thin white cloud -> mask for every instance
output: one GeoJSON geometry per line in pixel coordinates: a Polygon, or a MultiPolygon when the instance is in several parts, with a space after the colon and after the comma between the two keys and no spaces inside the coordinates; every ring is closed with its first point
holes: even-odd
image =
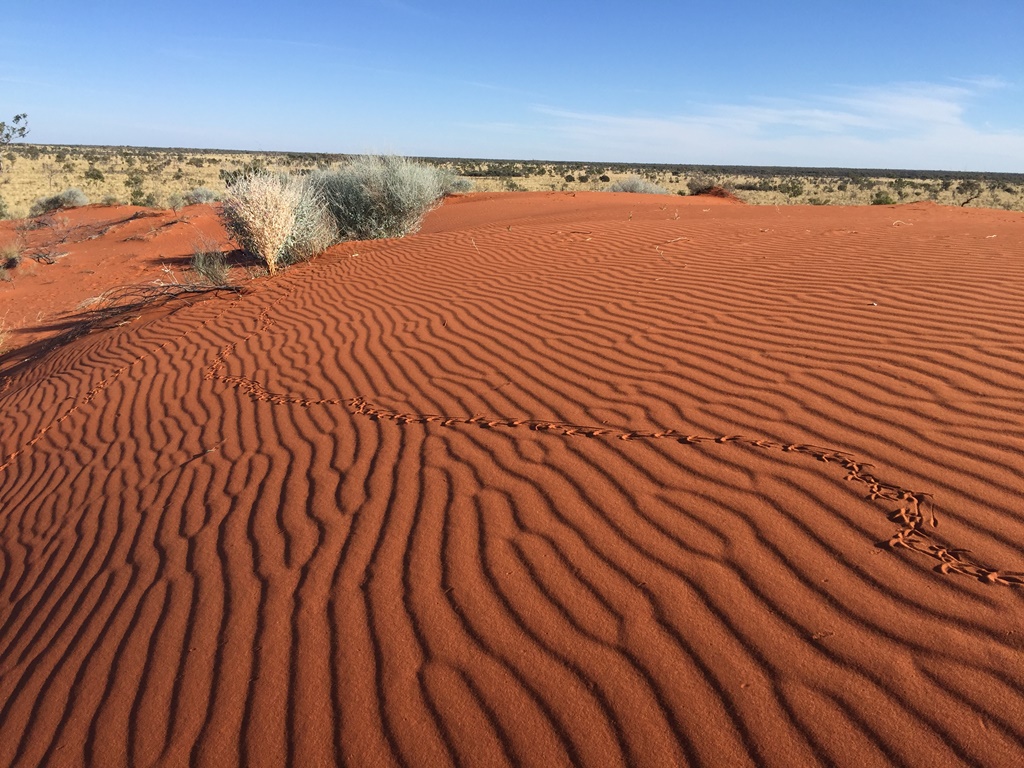
{"type": "Polygon", "coordinates": [[[994,90],[999,90],[1012,87],[1012,83],[998,76],[978,76],[967,78],[952,78],[956,82],[961,83],[971,89],[994,90]]]}
{"type": "Polygon", "coordinates": [[[907,84],[857,89],[849,96],[831,98],[833,102],[864,118],[873,129],[890,131],[909,130],[919,127],[939,124],[958,125],[963,123],[964,103],[972,94],[968,88],[922,84],[907,84]]]}
{"type": "Polygon", "coordinates": [[[840,93],[795,100],[763,100],[754,104],[702,104],[674,116],[623,116],[537,106],[535,110],[548,119],[544,130],[577,148],[579,157],[617,157],[635,161],[854,167],[873,167],[1024,172],[1024,131],[998,130],[969,121],[970,104],[983,91],[1010,86],[997,78],[978,78],[973,81],[959,80],[956,85],[913,83],[843,89],[840,93]]]}

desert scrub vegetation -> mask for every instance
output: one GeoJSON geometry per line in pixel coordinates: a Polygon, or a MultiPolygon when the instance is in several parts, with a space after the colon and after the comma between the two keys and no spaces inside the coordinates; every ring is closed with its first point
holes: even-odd
{"type": "Polygon", "coordinates": [[[201,283],[211,286],[226,286],[229,281],[229,268],[225,254],[220,249],[217,244],[203,237],[199,242],[195,243],[193,247],[193,254],[190,264],[191,269],[197,276],[201,283]]]}
{"type": "MultiPolygon", "coordinates": [[[[446,195],[463,189],[462,180],[444,169],[396,156],[359,156],[336,171],[323,171],[306,176],[294,176],[256,168],[233,177],[222,207],[222,219],[243,250],[265,263],[269,274],[275,274],[280,268],[311,258],[342,239],[373,239],[404,236],[418,230],[424,215],[446,195]]],[[[194,262],[193,267],[200,275],[206,268],[205,259],[200,267],[194,262]]]]}
{"type": "Polygon", "coordinates": [[[326,249],[336,240],[336,229],[329,213],[318,180],[260,171],[240,178],[228,189],[222,209],[222,218],[226,227],[234,236],[243,250],[264,262],[272,276],[282,267],[306,259],[326,249]]]}
{"type": "MultiPolygon", "coordinates": [[[[931,200],[942,205],[962,205],[1024,211],[1024,174],[886,169],[814,168],[673,164],[599,163],[497,160],[457,158],[417,158],[419,162],[452,172],[460,186],[447,188],[448,193],[461,191],[468,178],[476,191],[597,191],[626,176],[639,175],[675,193],[686,193],[692,181],[699,187],[709,177],[713,184],[734,192],[746,203],[764,205],[804,204],[821,201],[834,205],[868,205],[876,190],[883,189],[897,202],[931,200]],[[960,184],[970,179],[978,182],[978,186],[960,184]]],[[[91,200],[132,201],[142,205],[167,202],[174,193],[184,196],[190,189],[205,187],[219,196],[226,194],[226,176],[244,175],[261,164],[267,171],[300,175],[335,171],[346,166],[353,156],[344,154],[259,152],[170,148],[33,145],[16,141],[3,147],[4,172],[0,175],[0,189],[12,218],[24,218],[34,199],[72,186],[85,190],[91,200]],[[101,181],[88,171],[92,166],[104,175],[101,181]]]]}
{"type": "MultiPolygon", "coordinates": [[[[8,145],[14,140],[24,138],[29,132],[27,125],[27,114],[23,113],[15,115],[9,124],[5,121],[0,121],[0,149],[8,145]]],[[[4,168],[2,158],[0,158],[0,172],[3,172],[4,168]]]]}
{"type": "Polygon", "coordinates": [[[471,180],[456,175],[450,168],[440,167],[437,170],[439,175],[440,183],[444,196],[469,192],[473,190],[474,186],[471,180]]]}
{"type": "Polygon", "coordinates": [[[24,259],[25,249],[24,241],[19,237],[0,246],[0,269],[7,270],[12,270],[18,267],[24,259]]]}
{"type": "Polygon", "coordinates": [[[315,178],[322,184],[326,200],[341,235],[348,239],[374,239],[405,236],[418,230],[424,215],[435,206],[450,189],[453,182],[439,168],[396,156],[359,156],[337,171],[316,174],[315,178]]]}
{"type": "Polygon", "coordinates": [[[29,216],[33,217],[59,210],[87,205],[89,201],[86,195],[79,188],[70,188],[48,197],[43,197],[36,200],[29,210],[29,216]]]}
{"type": "Polygon", "coordinates": [[[203,204],[208,204],[219,200],[218,195],[213,191],[204,187],[198,187],[187,191],[182,196],[183,200],[186,205],[203,204]]]}
{"type": "Polygon", "coordinates": [[[6,282],[10,282],[12,279],[11,273],[21,264],[24,258],[24,242],[19,238],[0,246],[0,281],[6,282]]]}
{"type": "Polygon", "coordinates": [[[608,186],[607,190],[611,192],[621,192],[651,194],[669,194],[666,189],[640,176],[629,176],[612,183],[608,186]]]}

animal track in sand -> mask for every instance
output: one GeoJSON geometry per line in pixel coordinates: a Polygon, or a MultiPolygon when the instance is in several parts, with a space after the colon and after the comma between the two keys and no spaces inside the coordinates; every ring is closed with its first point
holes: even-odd
{"type": "Polygon", "coordinates": [[[931,494],[912,490],[882,480],[868,470],[872,465],[858,460],[847,452],[831,448],[730,435],[715,436],[690,434],[672,429],[660,431],[621,429],[538,419],[480,415],[471,416],[407,413],[380,407],[363,397],[311,398],[271,392],[258,382],[248,377],[222,375],[225,361],[237,345],[259,335],[273,325],[269,305],[261,311],[258,327],[241,341],[228,344],[217,356],[204,374],[205,380],[218,380],[236,388],[256,400],[278,405],[319,406],[345,405],[354,415],[361,415],[380,421],[393,421],[398,424],[437,424],[443,427],[465,425],[483,428],[517,428],[569,437],[608,438],[626,441],[667,439],[681,444],[737,443],[764,449],[805,455],[827,464],[834,464],[846,472],[846,480],[867,486],[867,497],[874,501],[895,502],[900,505],[887,517],[900,525],[886,543],[891,548],[903,547],[940,561],[935,570],[943,574],[954,573],[974,577],[987,584],[1024,587],[1024,573],[989,567],[973,559],[969,550],[941,542],[932,531],[939,524],[932,507],[931,494]]]}
{"type": "MultiPolygon", "coordinates": [[[[939,540],[932,531],[938,524],[928,494],[883,481],[866,469],[873,465],[855,459],[850,453],[836,449],[733,435],[718,436],[690,434],[672,429],[662,431],[630,430],[519,417],[404,413],[381,407],[362,397],[311,398],[272,392],[250,377],[224,375],[225,362],[237,347],[262,334],[275,324],[270,310],[291,292],[286,292],[260,311],[257,326],[249,334],[223,347],[203,373],[203,380],[224,382],[256,400],[278,405],[319,406],[346,406],[353,414],[400,424],[437,424],[442,427],[471,426],[486,428],[519,428],[568,437],[608,438],[626,441],[667,439],[681,444],[738,443],[763,449],[806,455],[827,464],[836,464],[847,473],[846,480],[867,485],[867,497],[874,501],[895,502],[900,505],[889,513],[889,520],[900,524],[886,543],[892,548],[903,547],[938,560],[937,572],[972,576],[987,584],[1024,587],[1024,572],[993,568],[973,560],[970,551],[939,540]]],[[[38,442],[53,428],[91,401],[114,380],[150,355],[144,355],[123,365],[100,381],[72,406],[48,425],[42,428],[22,447],[0,458],[0,471],[4,470],[19,456],[38,442]]],[[[222,311],[202,322],[193,332],[200,330],[228,310],[222,311]]],[[[176,341],[168,338],[159,349],[176,341]]],[[[6,379],[0,394],[12,383],[6,379]]]]}

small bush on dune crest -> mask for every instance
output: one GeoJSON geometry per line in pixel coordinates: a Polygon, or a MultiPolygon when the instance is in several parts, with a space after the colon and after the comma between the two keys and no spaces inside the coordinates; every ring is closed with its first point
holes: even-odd
{"type": "Polygon", "coordinates": [[[648,180],[638,176],[631,176],[612,183],[609,187],[607,191],[649,194],[668,194],[668,191],[656,184],[648,180]]]}
{"type": "Polygon", "coordinates": [[[323,186],[324,194],[339,231],[344,237],[352,239],[373,239],[404,236],[418,230],[424,215],[446,194],[446,184],[451,185],[439,169],[398,156],[362,156],[354,159],[347,165],[336,171],[319,174],[315,177],[323,186]]]}
{"type": "Polygon", "coordinates": [[[203,204],[211,203],[217,201],[217,194],[211,190],[203,187],[199,187],[190,190],[183,195],[183,200],[186,205],[203,204]]]}
{"type": "Polygon", "coordinates": [[[317,184],[307,179],[259,172],[239,178],[228,190],[222,211],[223,222],[245,251],[259,258],[265,263],[270,274],[274,274],[280,267],[308,258],[325,249],[335,240],[335,230],[317,184]]]}
{"type": "Polygon", "coordinates": [[[460,177],[451,170],[447,168],[439,168],[438,171],[440,183],[444,196],[468,192],[473,189],[473,183],[468,179],[460,177]]]}
{"type": "Polygon", "coordinates": [[[82,191],[76,188],[69,188],[52,196],[38,199],[31,207],[28,216],[33,217],[46,213],[58,210],[83,206],[88,204],[88,199],[82,191]]]}
{"type": "Polygon", "coordinates": [[[260,171],[238,176],[228,189],[221,215],[226,226],[243,249],[265,263],[270,275],[287,265],[310,258],[334,244],[341,237],[352,239],[372,239],[404,236],[417,230],[425,214],[447,194],[465,190],[469,184],[449,171],[395,156],[363,156],[355,158],[339,170],[299,178],[260,171]]]}
{"type": "Polygon", "coordinates": [[[321,182],[315,178],[304,177],[295,181],[303,186],[303,192],[296,210],[295,225],[285,249],[285,265],[307,260],[322,252],[338,241],[338,228],[329,208],[321,182]]]}
{"type": "Polygon", "coordinates": [[[0,268],[8,270],[12,270],[18,267],[23,261],[25,252],[24,241],[19,238],[0,246],[0,268]]]}

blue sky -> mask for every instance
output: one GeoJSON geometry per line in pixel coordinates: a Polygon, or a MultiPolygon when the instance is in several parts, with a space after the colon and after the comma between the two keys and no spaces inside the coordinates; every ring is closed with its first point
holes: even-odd
{"type": "Polygon", "coordinates": [[[77,2],[24,0],[0,11],[0,120],[28,111],[32,141],[40,143],[111,144],[321,152],[395,152],[409,155],[595,161],[860,167],[1024,172],[1024,4],[1021,0],[750,2],[743,0],[592,2],[361,0],[294,2],[77,2]]]}

